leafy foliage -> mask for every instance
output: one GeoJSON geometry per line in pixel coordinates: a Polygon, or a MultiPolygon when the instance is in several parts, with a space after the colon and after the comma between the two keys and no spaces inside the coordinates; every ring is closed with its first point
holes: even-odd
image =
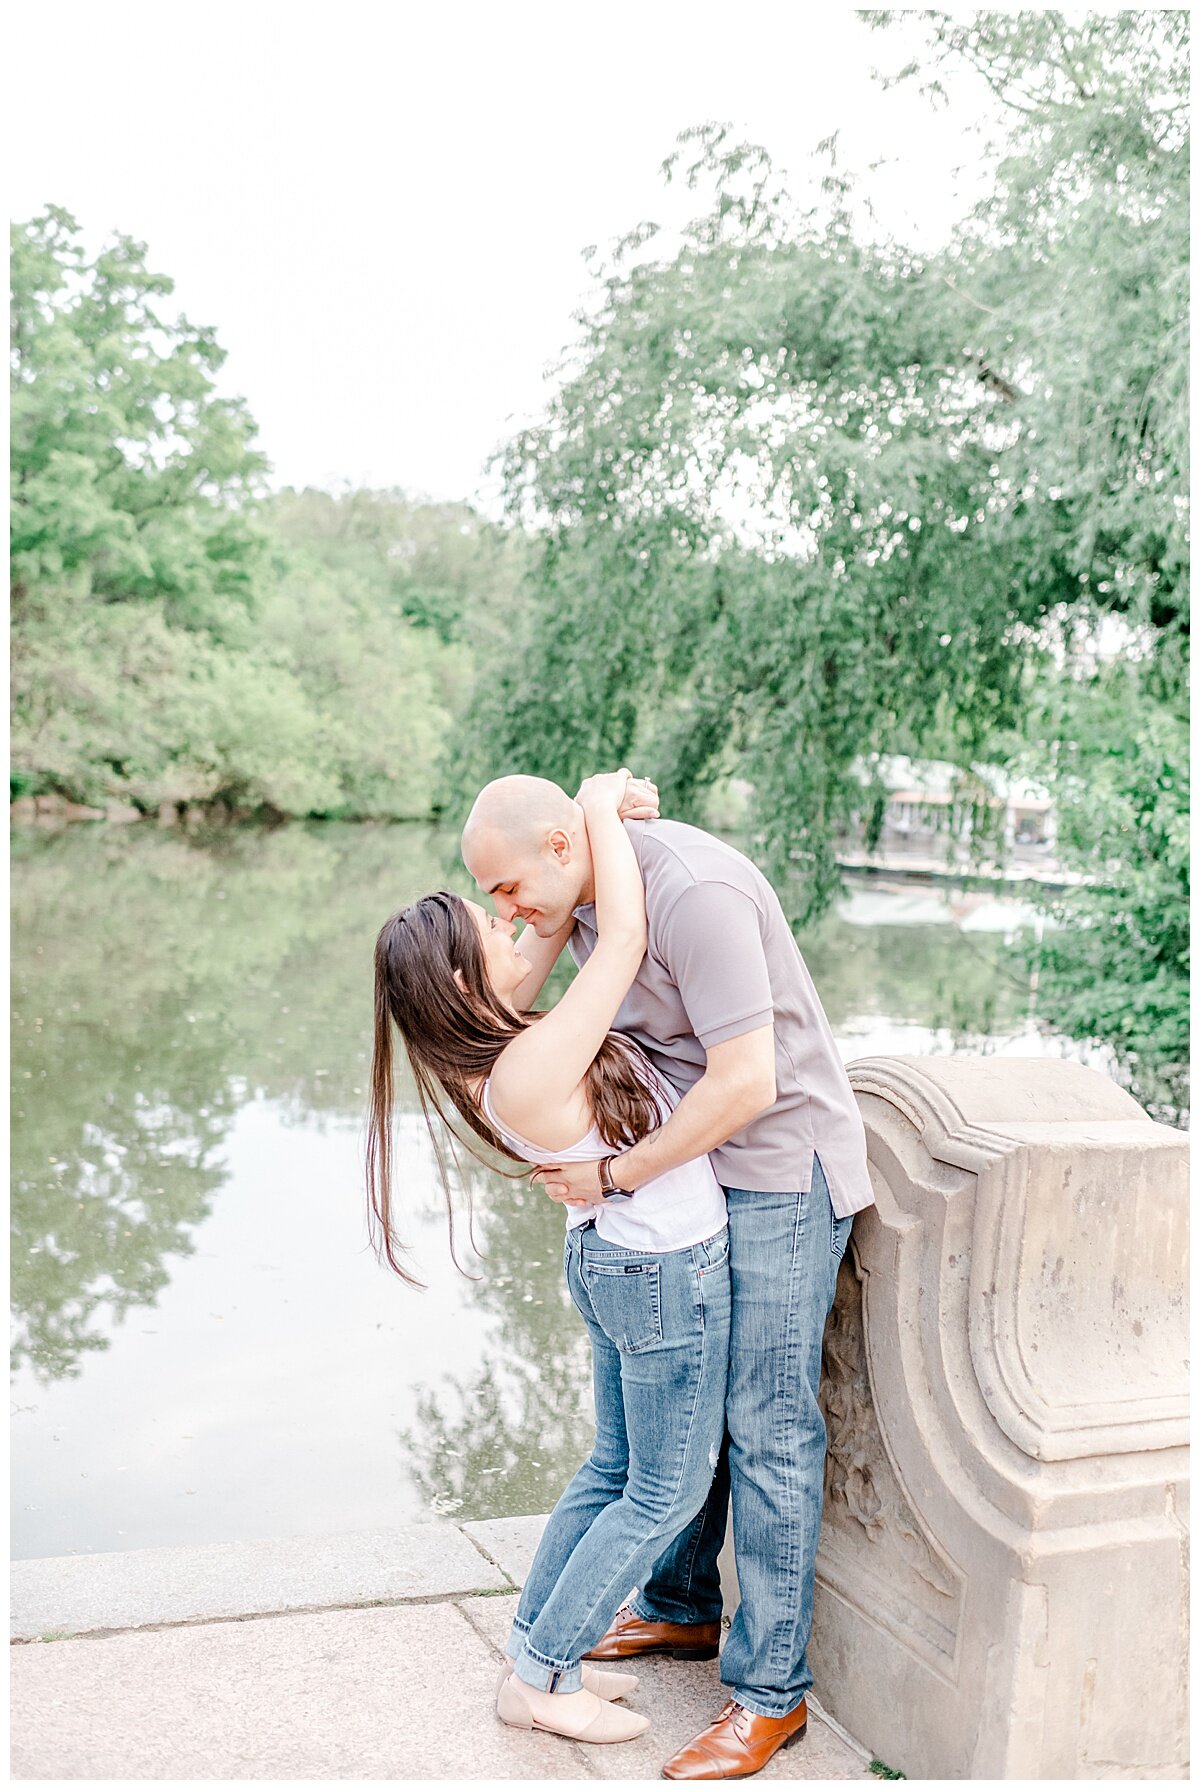
{"type": "Polygon", "coordinates": [[[13,789],[95,802],[222,804],[294,815],[410,817],[468,798],[486,776],[526,768],[569,783],[595,764],[638,758],[654,767],[668,812],[703,819],[712,788],[735,773],[753,786],[755,847],[801,921],[823,911],[838,886],[837,842],[853,818],[879,812],[881,790],[860,778],[889,753],[952,759],[963,768],[1005,759],[1053,785],[1067,853],[1092,881],[1061,902],[1042,966],[1041,1011],[1057,1025],[1113,1046],[1145,1100],[1179,1111],[1186,986],[1187,489],[1188,19],[1162,13],[925,15],[926,48],[892,80],[920,80],[935,99],[945,69],[974,69],[1008,121],[991,194],[936,256],[865,236],[831,142],[822,204],[799,214],[763,151],[713,124],[684,134],[664,173],[697,195],[697,214],[676,242],[641,224],[596,271],[599,288],[544,424],[519,434],[502,459],[510,527],[494,529],[460,505],[413,505],[399,492],[285,493],[269,501],[246,407],[215,389],[223,356],[212,332],[162,310],[172,286],[124,236],[89,260],[71,216],[55,207],[13,233],[13,789]]]}
{"type": "Polygon", "coordinates": [[[161,601],[168,620],[219,638],[237,634],[253,598],[262,545],[246,514],[246,502],[259,489],[265,462],[251,445],[255,430],[241,401],[216,397],[213,380],[224,359],[212,331],[162,317],[156,303],[171,292],[171,281],[146,270],[143,246],[123,236],[88,262],[73,218],[52,206],[39,219],[12,232],[12,565],[18,616],[40,589],[63,586],[105,602],[161,601]]]}
{"type": "Polygon", "coordinates": [[[920,75],[928,85],[946,60],[966,61],[985,79],[1019,124],[996,191],[958,247],[964,278],[981,309],[978,342],[984,363],[1013,367],[1023,421],[1004,468],[1027,491],[1028,544],[1013,568],[1025,577],[1056,568],[1078,590],[1052,607],[1046,632],[1062,674],[1031,680],[1027,762],[1056,795],[1063,855],[1092,880],[1084,889],[1050,904],[1058,924],[1041,953],[1042,1012],[1063,1031],[1111,1045],[1140,1099],[1170,1121],[1186,1114],[1189,945],[1188,806],[1188,19],[1142,11],[1068,24],[1060,14],[979,15],[967,26],[933,15],[930,50],[920,75]]]}
{"type": "Polygon", "coordinates": [[[1084,890],[1058,896],[1050,906],[1058,929],[1046,934],[1040,952],[1041,1009],[1057,1028],[1076,1038],[1102,1040],[1111,1046],[1141,1101],[1166,1121],[1179,1123],[1188,1106],[1188,979],[1190,960],[1187,719],[1180,704],[1162,697],[1155,666],[1119,661],[1087,681],[1056,686],[1044,697],[1043,726],[1059,736],[1057,790],[1060,838],[1067,855],[1094,879],[1084,890]]]}
{"type": "MultiPolygon", "coordinates": [[[[463,789],[494,768],[537,770],[567,783],[594,762],[653,763],[668,812],[700,818],[710,784],[733,770],[752,783],[759,850],[776,876],[803,875],[801,914],[820,912],[838,887],[837,839],[865,802],[856,768],[898,751],[976,762],[1029,756],[1049,776],[1054,755],[1031,746],[1043,691],[1061,684],[1064,716],[1105,703],[1097,642],[1113,636],[1153,668],[1119,710],[1126,791],[1098,823],[1106,887],[1128,880],[1123,804],[1150,761],[1182,744],[1186,641],[1187,20],[1182,14],[1038,15],[977,14],[969,25],[927,13],[928,51],[898,79],[968,63],[1004,103],[1011,126],[991,195],[937,256],[864,239],[833,146],[823,205],[799,215],[763,152],[714,125],[686,133],[664,170],[701,196],[700,209],[673,247],[648,223],[618,244],[544,423],[517,437],[502,463],[510,516],[538,534],[517,618],[519,651],[479,676],[456,758],[463,789]]],[[[1042,988],[1046,1013],[1111,1042],[1129,1065],[1171,1060],[1186,992],[1173,942],[1161,951],[1151,911],[1126,931],[1105,1004],[1083,999],[1108,895],[1067,902],[1042,988]]],[[[1182,758],[1158,789],[1175,817],[1138,846],[1156,857],[1147,901],[1169,900],[1166,933],[1177,937],[1175,836],[1187,793],[1182,758]]],[[[1070,806],[1090,801],[1089,730],[1066,740],[1070,806]]],[[[1094,867],[1096,838],[1069,819],[1066,838],[1094,867]]],[[[1095,763],[1099,790],[1110,790],[1112,741],[1095,763]]]]}
{"type": "Polygon", "coordinates": [[[243,403],[218,396],[214,382],[224,358],[212,332],[162,313],[172,282],[146,268],[144,247],[123,236],[89,261],[71,216],[55,207],[13,233],[12,765],[15,794],[54,792],[85,803],[209,804],[294,815],[427,816],[434,805],[436,767],[452,709],[462,703],[475,608],[504,593],[514,547],[462,505],[414,506],[396,492],[264,496],[264,465],[243,403]]]}

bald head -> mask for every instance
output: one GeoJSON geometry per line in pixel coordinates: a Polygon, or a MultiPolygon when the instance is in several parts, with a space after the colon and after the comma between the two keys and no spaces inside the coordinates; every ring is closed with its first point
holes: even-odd
{"type": "Polygon", "coordinates": [[[471,847],[482,843],[489,834],[495,834],[503,844],[523,852],[538,849],[554,829],[573,830],[578,811],[574,802],[558,785],[547,779],[524,775],[511,775],[491,781],[478,795],[463,829],[462,842],[464,858],[471,847]]]}
{"type": "Polygon", "coordinates": [[[494,897],[497,909],[505,918],[524,917],[543,935],[559,927],[579,900],[590,873],[590,854],[581,810],[562,788],[548,779],[513,774],[492,781],[479,793],[464,826],[461,845],[463,860],[482,891],[494,897]]]}

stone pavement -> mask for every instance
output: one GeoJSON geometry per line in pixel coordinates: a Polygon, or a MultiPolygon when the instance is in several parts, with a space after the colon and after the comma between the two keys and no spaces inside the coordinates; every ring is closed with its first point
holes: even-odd
{"type": "MultiPolygon", "coordinates": [[[[637,1741],[600,1749],[506,1727],[493,1714],[494,1687],[508,1626],[544,1517],[457,1524],[441,1522],[382,1532],[15,1562],[12,1571],[11,1774],[17,1779],[657,1780],[663,1760],[714,1715],[723,1700],[716,1664],[646,1660],[632,1705],[652,1716],[653,1727],[637,1741]]],[[[870,1755],[821,1714],[811,1699],[808,1735],[767,1766],[763,1779],[866,1778],[870,1755]]]]}

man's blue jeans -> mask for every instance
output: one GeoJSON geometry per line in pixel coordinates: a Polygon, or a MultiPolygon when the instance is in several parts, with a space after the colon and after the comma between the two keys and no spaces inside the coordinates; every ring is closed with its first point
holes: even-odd
{"type": "Polygon", "coordinates": [[[727,1188],[733,1304],[725,1438],[721,1462],[703,1511],[658,1560],[632,1606],[644,1620],[691,1623],[716,1621],[723,1611],[717,1560],[724,1538],[730,1495],[741,1602],[721,1656],[721,1679],[737,1702],[755,1714],[778,1718],[795,1710],[813,1682],[806,1655],[812,1620],[814,1568],[823,1501],[825,1426],[818,1402],[823,1332],[853,1220],[834,1218],[824,1172],[816,1161],[810,1193],[764,1193],[727,1188]]]}
{"type": "Polygon", "coordinates": [[[659,1253],[634,1251],[603,1240],[591,1222],[568,1231],[565,1254],[567,1285],[591,1335],[597,1433],[592,1453],[570,1482],[549,1518],[522,1593],[507,1650],[518,1676],[537,1689],[579,1690],[582,1656],[601,1638],[631,1588],[644,1578],[664,1549],[703,1507],[717,1464],[723,1431],[731,1309],[728,1231],[681,1250],[659,1253]]]}

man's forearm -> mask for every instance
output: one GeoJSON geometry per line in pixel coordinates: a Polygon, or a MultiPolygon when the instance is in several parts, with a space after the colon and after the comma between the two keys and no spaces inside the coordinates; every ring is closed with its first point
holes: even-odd
{"type": "Polygon", "coordinates": [[[614,1160],[612,1166],[613,1182],[619,1187],[636,1189],[644,1183],[718,1147],[752,1121],[768,1105],[739,1089],[730,1089],[707,1074],[689,1090],[664,1125],[614,1160]]]}

